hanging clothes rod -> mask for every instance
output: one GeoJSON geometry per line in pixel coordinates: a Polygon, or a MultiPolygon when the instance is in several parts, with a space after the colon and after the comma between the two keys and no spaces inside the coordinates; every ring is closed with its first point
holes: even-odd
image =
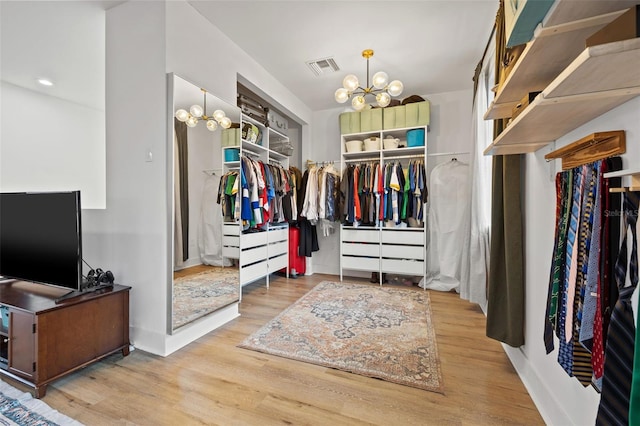
{"type": "Polygon", "coordinates": [[[255,153],[251,151],[246,150],[244,151],[243,152],[243,156],[245,156],[254,159],[260,159],[260,154],[255,153]]]}
{"type": "Polygon", "coordinates": [[[364,158],[360,159],[345,159],[344,162],[347,163],[367,163],[378,162],[380,161],[379,158],[371,159],[373,158],[365,159],[367,158],[364,158]]]}
{"type": "Polygon", "coordinates": [[[471,153],[469,152],[443,152],[445,153],[440,153],[428,154],[429,157],[442,156],[447,156],[464,155],[468,155],[471,153]]]}
{"type": "Polygon", "coordinates": [[[424,156],[422,155],[402,155],[400,156],[394,156],[384,157],[385,160],[389,160],[406,159],[424,159],[424,156]]]}
{"type": "Polygon", "coordinates": [[[310,165],[323,166],[331,164],[335,164],[340,163],[340,160],[331,160],[317,161],[307,160],[306,162],[306,166],[309,167],[310,165]]]}

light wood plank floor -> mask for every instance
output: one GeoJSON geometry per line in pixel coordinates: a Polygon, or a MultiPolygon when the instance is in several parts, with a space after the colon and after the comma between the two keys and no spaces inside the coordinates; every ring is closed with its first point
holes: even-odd
{"type": "Polygon", "coordinates": [[[456,293],[431,292],[432,309],[445,389],[444,395],[238,348],[239,343],[322,280],[336,280],[335,276],[317,275],[295,279],[273,278],[268,290],[263,281],[244,287],[241,317],[165,358],[135,350],[127,357],[116,355],[51,384],[43,400],[57,410],[88,425],[266,425],[279,424],[348,425],[367,424],[390,425],[535,425],[544,423],[498,342],[485,337],[485,317],[477,306],[461,300],[456,293]]]}

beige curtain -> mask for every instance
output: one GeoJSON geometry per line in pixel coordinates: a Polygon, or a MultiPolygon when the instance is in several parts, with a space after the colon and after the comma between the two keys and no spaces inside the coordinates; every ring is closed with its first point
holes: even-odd
{"type": "MultiPolygon", "coordinates": [[[[486,335],[514,347],[518,347],[524,344],[524,269],[522,216],[521,205],[521,155],[507,155],[503,156],[495,156],[493,161],[491,231],[486,335]]],[[[500,5],[496,20],[496,83],[500,83],[502,60],[505,55],[504,2],[500,0],[500,5]]],[[[505,127],[506,120],[494,120],[494,137],[498,136],[505,127]]]]}

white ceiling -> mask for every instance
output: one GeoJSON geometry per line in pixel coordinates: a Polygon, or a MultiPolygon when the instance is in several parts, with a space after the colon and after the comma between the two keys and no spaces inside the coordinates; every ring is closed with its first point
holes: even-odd
{"type": "Polygon", "coordinates": [[[335,108],[334,92],[342,83],[343,76],[350,73],[356,74],[363,85],[366,80],[366,60],[360,55],[363,49],[373,49],[376,53],[370,61],[370,74],[383,70],[393,79],[401,79],[405,88],[399,99],[413,94],[424,95],[472,88],[472,77],[490,36],[498,7],[498,0],[344,1],[189,1],[200,13],[222,31],[313,110],[335,108]],[[337,73],[316,77],[304,62],[333,56],[340,68],[337,73]]]}
{"type": "MultiPolygon", "coordinates": [[[[481,56],[491,32],[499,0],[341,1],[213,1],[189,1],[200,13],[222,31],[313,110],[335,108],[334,93],[347,73],[355,73],[363,83],[366,79],[366,60],[361,57],[362,50],[370,48],[376,52],[370,62],[372,74],[380,70],[386,71],[391,79],[400,79],[406,88],[400,98],[415,94],[430,94],[471,88],[474,69],[481,56]],[[332,56],[340,68],[339,72],[316,77],[304,62],[332,56]]],[[[33,90],[40,91],[98,109],[104,109],[104,51],[95,48],[96,43],[104,45],[104,11],[123,1],[0,1],[1,27],[1,80],[33,90]],[[53,88],[40,87],[34,80],[41,77],[52,78],[56,84],[53,88]]]]}

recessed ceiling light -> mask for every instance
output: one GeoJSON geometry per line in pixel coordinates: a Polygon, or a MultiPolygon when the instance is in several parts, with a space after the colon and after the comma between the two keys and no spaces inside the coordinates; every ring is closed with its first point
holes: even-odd
{"type": "Polygon", "coordinates": [[[47,79],[42,78],[37,80],[39,84],[43,85],[44,86],[53,86],[53,82],[47,79]]]}

